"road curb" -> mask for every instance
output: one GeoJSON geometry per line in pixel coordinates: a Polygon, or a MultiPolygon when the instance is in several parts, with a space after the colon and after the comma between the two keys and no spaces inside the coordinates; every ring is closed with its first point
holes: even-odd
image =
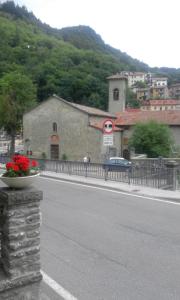
{"type": "Polygon", "coordinates": [[[97,182],[98,183],[86,182],[77,179],[67,178],[61,178],[56,176],[44,174],[39,175],[42,177],[51,178],[62,181],[76,183],[81,184],[87,186],[97,187],[103,188],[109,190],[118,191],[129,194],[133,194],[134,195],[148,197],[165,200],[167,201],[180,202],[180,198],[178,197],[174,197],[168,196],[170,197],[165,196],[155,195],[150,194],[141,192],[142,191],[137,188],[135,186],[133,190],[131,190],[131,191],[120,188],[121,187],[117,188],[112,186],[106,186],[97,182]]]}

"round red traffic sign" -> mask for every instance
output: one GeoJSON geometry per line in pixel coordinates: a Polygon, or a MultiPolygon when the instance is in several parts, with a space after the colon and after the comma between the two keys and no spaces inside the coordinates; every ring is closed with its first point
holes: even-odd
{"type": "Polygon", "coordinates": [[[106,134],[112,134],[113,133],[113,129],[114,125],[113,126],[113,121],[109,119],[108,119],[104,121],[103,126],[103,132],[106,134]]]}

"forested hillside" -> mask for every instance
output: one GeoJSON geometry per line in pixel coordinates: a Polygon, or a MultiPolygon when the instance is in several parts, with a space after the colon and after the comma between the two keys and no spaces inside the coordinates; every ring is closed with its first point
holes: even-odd
{"type": "MultiPolygon", "coordinates": [[[[37,100],[42,101],[54,93],[68,100],[87,105],[97,107],[103,109],[107,109],[108,90],[107,81],[107,77],[115,73],[123,70],[142,71],[152,71],[147,65],[114,48],[105,44],[100,36],[92,29],[86,26],[82,26],[59,29],[54,29],[43,23],[34,16],[32,12],[28,12],[26,8],[17,6],[11,1],[0,5],[0,79],[7,73],[14,71],[21,73],[29,77],[37,88],[37,100]]],[[[163,75],[168,75],[171,81],[180,80],[180,69],[172,69],[165,68],[152,70],[163,75]]]]}

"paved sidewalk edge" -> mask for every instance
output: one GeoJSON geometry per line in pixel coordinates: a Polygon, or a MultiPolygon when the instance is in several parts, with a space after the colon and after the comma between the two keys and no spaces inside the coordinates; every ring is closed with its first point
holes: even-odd
{"type": "MultiPolygon", "coordinates": [[[[79,184],[87,185],[95,187],[98,187],[96,186],[109,190],[120,191],[129,194],[135,194],[133,195],[148,197],[167,200],[176,202],[180,202],[180,195],[175,196],[171,197],[173,196],[157,195],[159,194],[155,195],[148,193],[146,193],[139,189],[141,187],[137,186],[133,186],[131,184],[132,189],[134,187],[134,189],[130,191],[130,190],[120,187],[106,186],[97,181],[96,183],[88,182],[81,181],[79,178],[65,178],[51,175],[43,174],[41,174],[41,177],[51,178],[67,182],[75,182],[79,184]]],[[[110,181],[106,181],[110,184],[113,183],[110,181]]],[[[129,187],[128,183],[127,185],[127,189],[129,187]]],[[[164,193],[166,193],[166,190],[164,190],[164,193]]],[[[119,184],[121,183],[119,182],[118,182],[119,184]]],[[[157,191],[159,191],[158,188],[157,191]]],[[[144,188],[146,188],[145,186],[144,188]]]]}

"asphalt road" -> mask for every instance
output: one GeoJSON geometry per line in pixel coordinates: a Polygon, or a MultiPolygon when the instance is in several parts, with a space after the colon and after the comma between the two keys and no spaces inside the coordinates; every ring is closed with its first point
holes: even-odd
{"type": "Polygon", "coordinates": [[[179,282],[180,274],[180,204],[154,201],[144,197],[140,198],[135,196],[125,195],[120,192],[100,189],[39,177],[37,187],[43,190],[44,198],[41,204],[42,214],[41,239],[41,250],[42,270],[79,300],[170,300],[180,299],[180,286],[179,282]]]}

